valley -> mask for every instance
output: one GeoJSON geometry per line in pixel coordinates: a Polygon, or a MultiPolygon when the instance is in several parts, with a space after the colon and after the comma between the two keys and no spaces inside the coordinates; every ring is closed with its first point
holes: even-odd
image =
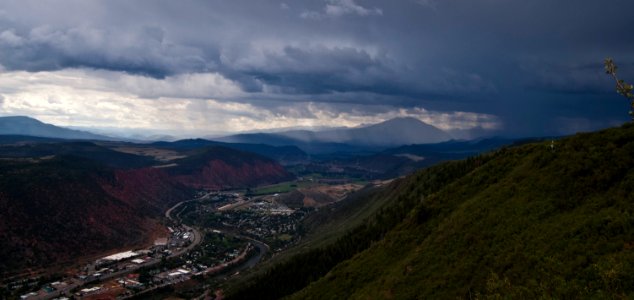
{"type": "Polygon", "coordinates": [[[466,0],[275,0],[187,1],[123,0],[0,0],[0,300],[236,300],[593,299],[634,300],[634,56],[632,38],[634,1],[466,0]]]}
{"type": "Polygon", "coordinates": [[[113,150],[115,146],[83,141],[69,141],[57,139],[38,139],[25,136],[12,136],[0,146],[0,202],[4,208],[0,220],[0,236],[4,240],[0,254],[0,273],[2,277],[2,294],[17,297],[20,293],[38,286],[49,278],[60,278],[69,273],[76,274],[85,264],[114,251],[126,251],[132,249],[146,249],[154,244],[157,237],[166,237],[169,219],[162,216],[170,206],[194,197],[201,188],[218,191],[229,187],[238,188],[276,183],[294,178],[273,160],[253,154],[214,146],[199,148],[172,158],[172,166],[159,168],[163,163],[150,156],[137,155],[113,150]]]}
{"type": "MultiPolygon", "coordinates": [[[[280,193],[255,196],[247,196],[239,191],[209,192],[201,191],[196,199],[182,201],[167,209],[163,221],[169,232],[163,237],[157,238],[152,246],[145,248],[136,248],[102,257],[50,282],[39,283],[40,288],[21,295],[21,299],[52,299],[66,296],[87,299],[110,297],[122,299],[156,293],[166,289],[180,289],[180,285],[198,282],[197,292],[201,294],[207,292],[202,286],[223,282],[231,276],[254,267],[264,258],[273,256],[298,243],[303,236],[302,221],[314,210],[314,206],[308,205],[294,210],[279,202],[280,193]]],[[[14,282],[8,284],[9,289],[26,290],[14,282]]],[[[345,196],[341,191],[351,187],[334,188],[337,196],[345,196]]],[[[33,281],[34,277],[20,280],[33,281]]]]}
{"type": "Polygon", "coordinates": [[[170,142],[138,143],[115,141],[73,141],[23,136],[0,137],[0,200],[5,208],[0,224],[0,235],[6,243],[2,249],[2,297],[12,299],[114,299],[205,298],[249,299],[256,294],[262,299],[369,298],[371,293],[379,298],[446,297],[487,297],[500,293],[522,297],[583,297],[587,295],[627,295],[630,265],[617,263],[628,260],[631,239],[629,211],[632,125],[622,127],[557,139],[488,139],[402,146],[367,152],[307,153],[297,147],[223,143],[199,139],[170,142]],[[540,267],[536,274],[514,258],[521,257],[540,267]],[[616,272],[616,281],[598,281],[607,272],[616,272]],[[577,256],[575,261],[566,260],[559,252],[577,256]],[[538,282],[524,281],[535,277],[546,278],[538,282]],[[557,274],[550,264],[561,266],[557,274]]]}
{"type": "MultiPolygon", "coordinates": [[[[330,174],[312,173],[307,177],[297,177],[273,159],[201,140],[168,143],[140,144],[110,141],[70,141],[53,138],[35,138],[27,136],[7,136],[0,145],[1,190],[0,199],[6,207],[0,226],[0,236],[11,237],[2,249],[2,296],[11,298],[51,299],[64,296],[86,298],[108,295],[123,298],[138,294],[151,294],[202,278],[216,282],[236,272],[253,267],[262,260],[283,251],[301,240],[303,233],[300,223],[317,208],[337,202],[368,183],[341,173],[332,178],[330,174]],[[33,259],[18,251],[26,246],[18,239],[38,241],[28,247],[33,259]],[[120,260],[102,259],[114,253],[126,256],[120,260]],[[27,221],[27,217],[38,216],[37,221],[27,221]]],[[[242,145],[238,148],[264,149],[264,153],[290,153],[294,151],[284,147],[242,145]]],[[[288,163],[290,155],[276,157],[288,163]]]]}

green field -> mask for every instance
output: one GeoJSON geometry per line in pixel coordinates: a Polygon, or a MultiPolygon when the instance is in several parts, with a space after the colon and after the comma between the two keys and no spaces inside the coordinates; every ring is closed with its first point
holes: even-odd
{"type": "Polygon", "coordinates": [[[290,181],[288,182],[284,182],[277,184],[259,187],[247,191],[247,195],[252,196],[256,196],[269,195],[279,193],[287,193],[297,189],[298,188],[309,186],[314,183],[308,182],[303,182],[290,181]]]}

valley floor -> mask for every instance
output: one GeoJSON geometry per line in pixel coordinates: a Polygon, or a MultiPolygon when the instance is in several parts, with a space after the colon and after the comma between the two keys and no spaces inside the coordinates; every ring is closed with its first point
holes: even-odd
{"type": "Polygon", "coordinates": [[[52,299],[60,297],[74,297],[80,299],[93,299],[103,297],[111,297],[119,299],[150,297],[167,289],[183,291],[183,287],[195,282],[199,286],[195,292],[189,291],[190,295],[212,293],[217,285],[245,270],[252,268],[265,258],[282,252],[299,241],[303,235],[300,223],[315,209],[304,204],[321,206],[338,201],[362,186],[346,184],[340,186],[307,184],[301,186],[305,198],[318,197],[320,201],[300,201],[300,207],[290,208],[284,204],[289,193],[296,192],[297,185],[292,182],[258,189],[259,196],[247,196],[240,192],[209,192],[195,199],[179,202],[165,211],[164,220],[169,235],[155,239],[155,244],[147,248],[130,250],[98,259],[61,278],[38,284],[39,289],[19,295],[24,299],[52,299]],[[281,187],[289,189],[282,192],[281,187]]]}

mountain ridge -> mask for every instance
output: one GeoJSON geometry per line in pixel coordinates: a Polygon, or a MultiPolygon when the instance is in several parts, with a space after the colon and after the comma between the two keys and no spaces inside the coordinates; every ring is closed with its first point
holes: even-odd
{"type": "Polygon", "coordinates": [[[0,117],[0,135],[20,135],[40,137],[51,138],[75,139],[86,140],[113,140],[113,138],[84,131],[69,129],[45,123],[33,118],[25,116],[9,116],[7,117],[0,117]]]}
{"type": "Polygon", "coordinates": [[[295,145],[308,152],[310,145],[322,144],[331,145],[341,145],[340,149],[345,150],[345,146],[361,146],[365,149],[372,148],[377,149],[404,145],[434,143],[451,140],[451,135],[433,126],[412,117],[392,119],[379,123],[361,127],[315,131],[302,130],[270,133],[253,133],[232,135],[215,139],[219,141],[239,143],[262,143],[274,145],[295,145]]]}
{"type": "Polygon", "coordinates": [[[220,146],[237,150],[242,151],[250,152],[270,158],[271,158],[279,162],[283,165],[288,164],[304,162],[308,158],[307,154],[296,146],[273,146],[265,144],[230,143],[220,142],[201,138],[194,139],[186,139],[169,142],[161,141],[154,142],[148,145],[167,149],[192,150],[199,148],[206,147],[220,146]]]}

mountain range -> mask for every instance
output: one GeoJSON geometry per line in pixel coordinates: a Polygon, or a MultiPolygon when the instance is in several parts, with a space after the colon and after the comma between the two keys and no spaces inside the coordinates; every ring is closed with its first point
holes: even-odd
{"type": "Polygon", "coordinates": [[[320,153],[342,151],[349,152],[364,149],[379,149],[403,145],[436,143],[451,140],[451,135],[433,126],[411,117],[397,118],[380,123],[356,128],[344,128],[319,131],[309,131],[305,130],[270,133],[260,133],[240,134],[217,138],[218,141],[237,143],[260,143],[272,145],[295,145],[307,152],[320,153]]]}
{"type": "MultiPolygon", "coordinates": [[[[311,154],[320,154],[341,152],[354,153],[368,153],[375,152],[392,147],[415,144],[427,144],[443,142],[453,139],[449,134],[433,126],[411,117],[392,119],[376,124],[353,128],[342,128],[326,129],[318,131],[300,130],[294,130],[271,133],[250,133],[231,135],[219,138],[183,140],[176,143],[166,142],[157,142],[154,146],[173,147],[199,146],[202,142],[212,146],[211,139],[219,146],[221,142],[237,149],[250,151],[261,150],[266,146],[294,146],[311,154]]],[[[112,137],[60,127],[44,123],[30,117],[18,116],[0,117],[0,135],[15,135],[48,138],[80,140],[97,140],[106,141],[123,140],[112,137]]],[[[277,153],[281,150],[289,155],[285,161],[294,161],[301,160],[301,155],[296,149],[273,149],[276,151],[264,150],[269,154],[277,153]]]]}
{"type": "Polygon", "coordinates": [[[285,166],[300,165],[304,166],[298,175],[304,175],[316,172],[321,173],[339,169],[341,174],[331,174],[338,176],[345,175],[365,179],[388,178],[409,174],[419,168],[430,166],[439,162],[454,159],[460,159],[512,143],[514,139],[492,138],[469,141],[448,140],[449,136],[440,130],[413,118],[397,118],[377,124],[356,128],[346,128],[326,129],[319,131],[296,130],[273,133],[254,133],[233,135],[215,140],[201,139],[187,139],[168,142],[164,141],[138,143],[107,140],[95,140],[102,146],[97,152],[93,144],[80,144],[82,139],[96,137],[84,132],[57,127],[26,117],[6,117],[0,119],[5,126],[2,131],[14,135],[0,135],[0,144],[19,143],[19,147],[0,147],[0,155],[7,157],[21,157],[69,154],[86,157],[91,154],[95,160],[104,155],[107,164],[116,164],[120,168],[133,168],[153,164],[152,158],[135,156],[130,159],[126,149],[137,149],[130,154],[163,151],[188,156],[201,148],[219,146],[254,153],[272,159],[285,166]],[[29,130],[20,130],[20,124],[29,124],[29,130]],[[61,143],[69,138],[76,140],[75,144],[61,143]],[[25,132],[40,136],[16,135],[25,132]],[[65,134],[55,135],[50,132],[62,132],[65,134]],[[428,143],[434,141],[443,141],[438,143],[428,143]],[[47,135],[54,137],[40,137],[47,135]]]}
{"type": "MultiPolygon", "coordinates": [[[[388,147],[413,144],[425,144],[442,142],[452,139],[449,134],[433,126],[411,117],[391,119],[377,124],[353,128],[347,128],[325,129],[320,131],[294,130],[272,133],[256,133],[238,134],[214,139],[221,142],[278,145],[325,144],[342,144],[369,147],[388,147]]],[[[22,116],[12,116],[8,117],[0,117],[0,135],[17,135],[54,138],[71,139],[106,140],[117,140],[115,138],[83,131],[75,130],[44,123],[33,118],[22,116]]]]}

